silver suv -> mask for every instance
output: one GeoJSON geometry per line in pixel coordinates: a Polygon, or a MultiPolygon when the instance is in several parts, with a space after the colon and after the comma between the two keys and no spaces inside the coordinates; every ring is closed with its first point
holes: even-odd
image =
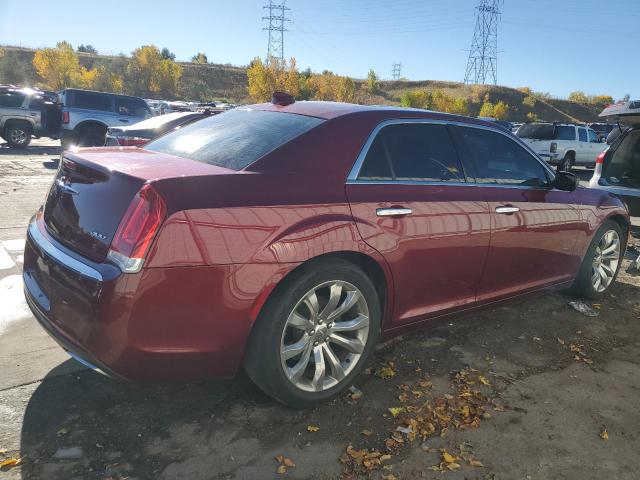
{"type": "Polygon", "coordinates": [[[33,136],[37,137],[46,136],[57,138],[60,125],[60,118],[59,107],[53,98],[44,92],[27,88],[23,89],[3,89],[0,93],[0,134],[12,147],[21,148],[28,146],[33,136]]]}
{"type": "Polygon", "coordinates": [[[74,89],[65,89],[58,93],[59,100],[62,105],[62,123],[60,131],[60,136],[63,147],[73,144],[80,146],[104,146],[106,132],[109,127],[132,125],[153,115],[144,99],[136,97],[84,90],[74,89]]]}

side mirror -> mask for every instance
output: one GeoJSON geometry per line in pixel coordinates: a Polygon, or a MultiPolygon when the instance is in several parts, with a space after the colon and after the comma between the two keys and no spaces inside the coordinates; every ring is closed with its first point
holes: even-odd
{"type": "Polygon", "coordinates": [[[578,177],[574,174],[569,172],[564,171],[560,171],[556,173],[555,178],[553,182],[553,187],[559,190],[573,192],[571,191],[575,191],[579,183],[578,177]]]}

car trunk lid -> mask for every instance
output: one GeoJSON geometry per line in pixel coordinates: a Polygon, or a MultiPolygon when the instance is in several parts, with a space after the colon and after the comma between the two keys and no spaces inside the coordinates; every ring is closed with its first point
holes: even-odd
{"type": "Polygon", "coordinates": [[[132,201],[145,184],[168,178],[210,174],[218,170],[227,170],[190,160],[133,148],[98,148],[65,153],[45,204],[44,221],[48,232],[68,248],[96,262],[104,262],[116,232],[132,201]]]}

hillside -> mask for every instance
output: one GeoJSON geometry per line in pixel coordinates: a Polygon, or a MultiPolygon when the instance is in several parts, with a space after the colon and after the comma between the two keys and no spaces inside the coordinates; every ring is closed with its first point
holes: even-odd
{"type": "MultiPolygon", "coordinates": [[[[478,116],[483,99],[487,96],[493,103],[501,101],[510,106],[509,121],[526,121],[528,112],[532,112],[538,119],[549,121],[582,122],[596,121],[601,108],[593,105],[582,104],[559,99],[547,99],[537,97],[533,107],[522,104],[526,94],[516,89],[502,86],[474,86],[455,82],[433,81],[412,81],[404,80],[379,82],[379,93],[373,95],[368,93],[362,88],[363,80],[356,80],[357,90],[357,98],[360,103],[376,104],[399,105],[402,93],[408,90],[440,90],[452,96],[463,97],[469,100],[470,115],[478,116]]],[[[212,64],[203,65],[185,62],[179,62],[184,69],[179,94],[180,99],[191,100],[208,100],[223,99],[233,102],[246,103],[250,101],[247,92],[247,79],[246,68],[228,65],[212,64]]],[[[26,48],[3,46],[4,55],[0,60],[0,82],[27,86],[40,84],[32,62],[34,50],[26,48]]],[[[94,55],[79,53],[81,65],[89,68],[104,64],[110,71],[123,75],[129,58],[124,55],[116,56],[94,55]]]]}

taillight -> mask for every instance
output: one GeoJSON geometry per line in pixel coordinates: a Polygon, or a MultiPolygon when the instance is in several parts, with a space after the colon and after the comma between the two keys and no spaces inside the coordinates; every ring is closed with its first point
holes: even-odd
{"type": "Polygon", "coordinates": [[[118,136],[116,138],[120,146],[140,146],[146,144],[150,140],[147,138],[132,136],[118,136]]]}
{"type": "Polygon", "coordinates": [[[552,153],[556,153],[557,151],[557,144],[556,142],[552,142],[550,146],[550,152],[552,153]]]}
{"type": "Polygon", "coordinates": [[[145,184],[136,195],[129,206],[121,222],[111,243],[107,258],[117,265],[124,273],[136,273],[141,269],[148,250],[166,215],[166,204],[157,191],[150,184],[145,184]]]}
{"type": "Polygon", "coordinates": [[[65,124],[69,124],[70,122],[70,115],[68,111],[63,111],[62,114],[62,123],[65,124]]]}
{"type": "Polygon", "coordinates": [[[599,154],[596,159],[596,165],[602,165],[604,164],[604,160],[606,155],[606,151],[604,151],[599,154]]]}

